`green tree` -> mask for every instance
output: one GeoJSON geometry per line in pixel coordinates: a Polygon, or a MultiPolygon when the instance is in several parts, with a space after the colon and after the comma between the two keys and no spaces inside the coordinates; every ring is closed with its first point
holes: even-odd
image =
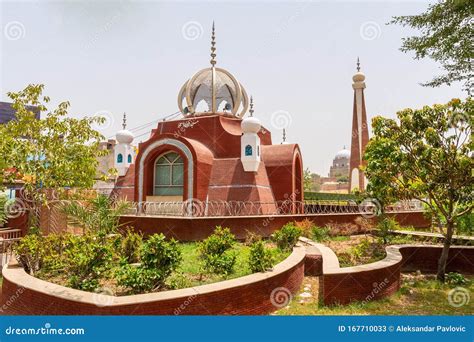
{"type": "Polygon", "coordinates": [[[310,168],[306,168],[303,173],[303,191],[312,191],[313,187],[313,178],[310,170],[308,169],[310,168]]]}
{"type": "Polygon", "coordinates": [[[415,52],[415,59],[420,59],[428,57],[440,63],[447,74],[434,77],[431,81],[422,85],[426,86],[435,87],[445,84],[449,85],[453,82],[458,81],[464,82],[465,88],[471,96],[473,90],[473,52],[474,26],[472,19],[474,12],[474,2],[467,0],[445,0],[429,6],[426,12],[418,15],[402,16],[394,17],[390,23],[408,26],[421,32],[421,36],[415,36],[403,38],[401,52],[415,52]]]}
{"type": "Polygon", "coordinates": [[[97,117],[87,117],[80,119],[68,117],[69,102],[62,102],[52,111],[48,111],[46,105],[50,100],[48,96],[42,96],[44,85],[29,85],[23,91],[7,93],[13,102],[13,107],[16,112],[16,119],[0,126],[0,154],[2,161],[0,165],[0,188],[5,183],[20,180],[24,183],[23,188],[30,209],[47,205],[53,194],[55,198],[67,188],[89,188],[93,186],[98,162],[96,157],[106,155],[107,151],[99,150],[99,142],[104,137],[90,126],[95,123],[102,123],[104,119],[97,117]],[[34,112],[35,108],[46,114],[42,114],[42,118],[38,120],[34,112]]]}
{"type": "Polygon", "coordinates": [[[397,113],[398,121],[375,116],[372,122],[374,135],[368,143],[364,156],[367,161],[365,172],[369,180],[368,189],[369,193],[384,193],[385,198],[394,198],[400,200],[418,199],[426,204],[431,211],[438,214],[444,218],[445,228],[440,227],[440,231],[444,236],[444,246],[439,260],[437,278],[444,281],[447,258],[457,220],[473,210],[472,193],[474,182],[471,171],[474,167],[472,155],[473,142],[471,137],[474,108],[474,102],[470,97],[463,102],[456,98],[445,105],[426,106],[420,110],[406,109],[397,113]]]}

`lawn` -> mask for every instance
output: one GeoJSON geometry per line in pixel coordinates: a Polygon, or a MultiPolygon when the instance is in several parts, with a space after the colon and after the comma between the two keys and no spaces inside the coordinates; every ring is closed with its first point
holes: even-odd
{"type": "MultiPolygon", "coordinates": [[[[237,254],[236,262],[233,273],[226,276],[207,273],[202,271],[202,261],[200,260],[198,248],[198,243],[190,242],[191,243],[180,243],[183,259],[176,272],[172,274],[167,282],[170,286],[180,288],[201,285],[244,276],[252,273],[249,268],[248,264],[248,260],[250,252],[250,248],[242,243],[236,243],[233,249],[237,254]]],[[[289,256],[290,252],[282,251],[269,242],[267,242],[267,246],[272,249],[275,265],[289,256]]]]}
{"type": "Polygon", "coordinates": [[[358,302],[343,306],[324,306],[318,304],[318,280],[314,277],[306,277],[304,281],[303,290],[295,296],[288,306],[277,311],[276,315],[474,315],[474,299],[468,296],[474,292],[474,276],[466,277],[469,281],[469,284],[461,286],[467,294],[467,302],[463,305],[458,307],[452,306],[448,300],[448,293],[457,286],[452,285],[442,284],[435,280],[433,275],[429,276],[413,274],[402,274],[402,287],[393,295],[384,299],[366,303],[358,302]],[[304,292],[313,294],[310,298],[299,296],[304,292]]]}

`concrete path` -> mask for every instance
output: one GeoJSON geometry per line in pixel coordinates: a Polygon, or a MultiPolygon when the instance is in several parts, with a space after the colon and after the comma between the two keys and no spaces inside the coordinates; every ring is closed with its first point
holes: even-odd
{"type": "MultiPolygon", "coordinates": [[[[443,238],[443,235],[439,233],[424,232],[418,231],[409,231],[399,230],[395,230],[390,232],[403,235],[411,235],[425,237],[430,237],[443,238]]],[[[474,236],[454,235],[453,234],[453,239],[459,240],[463,240],[474,241],[474,236]]]]}
{"type": "Polygon", "coordinates": [[[340,267],[337,255],[335,254],[333,250],[323,244],[315,242],[309,239],[302,237],[300,237],[300,241],[307,245],[309,245],[317,248],[321,254],[322,255],[323,265],[323,273],[325,273],[331,270],[339,269],[340,267]]]}

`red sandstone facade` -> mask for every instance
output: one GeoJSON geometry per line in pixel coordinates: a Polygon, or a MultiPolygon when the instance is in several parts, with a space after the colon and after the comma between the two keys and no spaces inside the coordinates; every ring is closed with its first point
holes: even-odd
{"type": "MultiPolygon", "coordinates": [[[[217,113],[178,120],[160,122],[157,128],[152,131],[150,139],[139,145],[139,152],[134,163],[124,177],[119,177],[113,193],[137,202],[148,201],[154,194],[155,161],[162,155],[171,151],[180,155],[184,162],[184,190],[181,200],[218,201],[250,201],[271,203],[286,200],[290,197],[301,202],[303,194],[302,173],[303,168],[301,152],[297,144],[286,144],[272,145],[271,133],[263,127],[258,134],[261,142],[261,161],[257,172],[244,172],[241,160],[241,125],[242,119],[217,113]]],[[[267,208],[274,211],[275,208],[267,208]]]]}

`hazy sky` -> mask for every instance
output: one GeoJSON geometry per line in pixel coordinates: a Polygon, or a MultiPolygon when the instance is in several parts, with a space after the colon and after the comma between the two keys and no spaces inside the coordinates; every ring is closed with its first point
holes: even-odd
{"type": "MultiPolygon", "coordinates": [[[[101,129],[105,136],[111,136],[120,128],[122,113],[126,110],[130,129],[145,124],[177,111],[177,94],[183,83],[197,71],[209,66],[210,33],[212,21],[216,22],[217,48],[217,65],[233,73],[255,100],[255,114],[272,133],[273,143],[281,142],[281,126],[287,126],[287,141],[299,143],[302,149],[304,166],[325,176],[336,152],[350,143],[353,93],[352,82],[357,55],[361,57],[361,70],[366,74],[366,103],[369,120],[377,114],[393,117],[398,109],[446,102],[454,97],[466,97],[459,84],[435,89],[422,87],[420,83],[441,72],[438,65],[429,60],[414,61],[411,55],[400,52],[401,38],[414,33],[406,28],[386,24],[393,15],[418,14],[427,8],[428,2],[418,1],[325,2],[321,1],[285,2],[261,1],[183,1],[179,2],[139,1],[0,1],[1,51],[0,89],[2,101],[9,101],[6,92],[20,90],[30,83],[46,84],[45,93],[52,98],[52,106],[65,99],[71,102],[71,113],[75,116],[93,115],[98,112],[111,117],[101,129]]],[[[135,132],[139,136],[156,126],[154,122],[135,132]]],[[[143,134],[136,141],[145,140],[149,134],[143,134]]]]}

